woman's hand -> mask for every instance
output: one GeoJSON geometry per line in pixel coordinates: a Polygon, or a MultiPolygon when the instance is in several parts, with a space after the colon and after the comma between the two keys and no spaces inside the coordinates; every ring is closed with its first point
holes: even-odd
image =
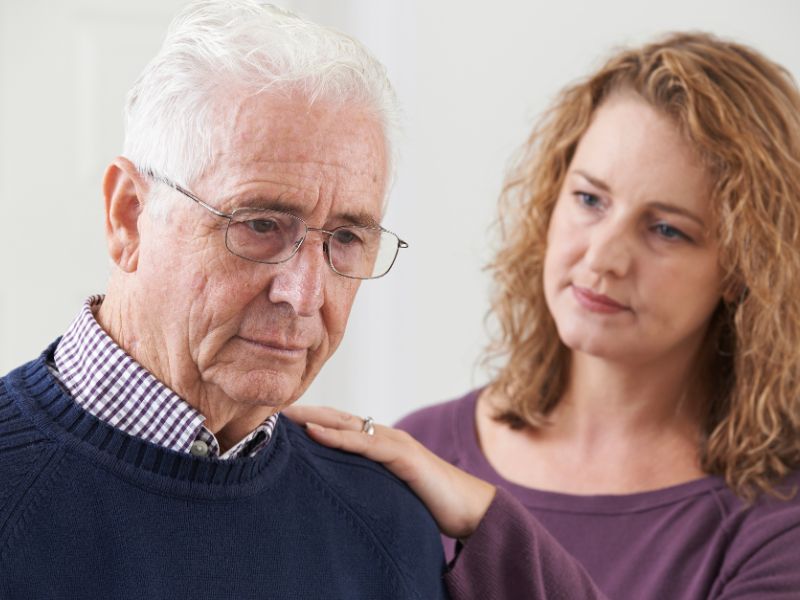
{"type": "Polygon", "coordinates": [[[331,408],[296,405],[282,410],[283,414],[297,423],[306,425],[309,436],[320,444],[358,454],[382,464],[396,476],[407,483],[427,507],[436,521],[441,532],[448,536],[464,540],[474,532],[487,510],[495,494],[494,486],[459,469],[436,456],[406,432],[381,425],[375,425],[374,435],[368,435],[362,431],[364,421],[357,417],[331,408]]]}

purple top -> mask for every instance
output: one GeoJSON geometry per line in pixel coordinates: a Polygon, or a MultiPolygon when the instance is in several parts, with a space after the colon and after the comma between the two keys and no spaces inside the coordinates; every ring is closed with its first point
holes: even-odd
{"type": "MultiPolygon", "coordinates": [[[[459,399],[424,409],[405,418],[397,424],[450,463],[497,486],[498,492],[480,526],[460,551],[446,579],[454,600],[527,598],[694,599],[800,599],[800,493],[787,502],[765,495],[748,508],[730,491],[720,477],[711,476],[664,489],[627,495],[572,495],[531,489],[506,481],[492,468],[480,448],[476,434],[475,411],[479,391],[474,391],[459,399]]],[[[800,484],[800,473],[794,473],[788,478],[785,492],[800,484]]],[[[446,540],[448,559],[454,555],[454,542],[446,540]]]]}

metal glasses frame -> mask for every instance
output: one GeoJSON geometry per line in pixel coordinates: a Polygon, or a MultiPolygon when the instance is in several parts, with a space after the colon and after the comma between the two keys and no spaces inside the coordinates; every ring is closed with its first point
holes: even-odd
{"type": "Polygon", "coordinates": [[[161,183],[173,189],[199,205],[216,216],[227,219],[226,232],[226,249],[233,254],[243,259],[264,264],[280,264],[288,261],[295,256],[299,249],[305,241],[309,231],[315,231],[326,235],[327,239],[323,242],[328,265],[337,274],[343,277],[360,280],[377,279],[386,275],[392,268],[401,249],[408,248],[408,244],[394,233],[380,226],[372,226],[376,229],[394,236],[397,240],[397,248],[390,264],[382,274],[376,276],[360,277],[346,274],[337,270],[332,261],[329,249],[330,238],[335,234],[335,230],[329,230],[322,228],[310,227],[301,217],[284,211],[273,211],[288,215],[300,221],[306,229],[299,243],[295,244],[290,255],[278,261],[257,260],[233,252],[227,243],[228,229],[238,211],[253,210],[260,210],[252,207],[244,207],[235,209],[232,213],[226,213],[215,208],[202,200],[194,194],[180,185],[165,177],[151,172],[144,173],[156,182],[161,183]]]}

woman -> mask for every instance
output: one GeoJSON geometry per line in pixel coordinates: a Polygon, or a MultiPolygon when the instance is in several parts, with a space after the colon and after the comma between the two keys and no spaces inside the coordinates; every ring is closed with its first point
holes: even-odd
{"type": "Polygon", "coordinates": [[[455,598],[567,597],[652,598],[796,598],[800,596],[800,500],[797,494],[800,459],[800,94],[785,71],[752,49],[700,34],[674,34],[659,42],[617,54],[588,79],[566,89],[531,136],[503,191],[500,221],[504,244],[492,265],[497,288],[492,307],[501,331],[488,357],[504,359],[491,384],[460,399],[415,413],[398,424],[438,456],[401,431],[376,426],[374,436],[363,435],[361,420],[326,409],[293,408],[290,417],[309,423],[308,432],[317,441],[376,459],[409,483],[430,509],[445,535],[463,540],[447,578],[455,598]]]}

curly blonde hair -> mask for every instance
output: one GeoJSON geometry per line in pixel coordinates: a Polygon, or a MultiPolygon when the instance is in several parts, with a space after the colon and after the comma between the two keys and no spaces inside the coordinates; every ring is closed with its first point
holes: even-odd
{"type": "Polygon", "coordinates": [[[489,389],[506,400],[497,418],[515,428],[543,426],[564,391],[570,358],[545,303],[543,269],[549,220],[578,143],[601,102],[618,91],[633,92],[672,119],[702,157],[714,181],[710,199],[724,276],[723,297],[713,317],[704,346],[712,380],[707,399],[699,455],[705,473],[721,475],[738,495],[751,501],[761,491],[776,493],[776,486],[786,474],[800,466],[800,94],[789,73],[751,48],[701,33],[675,33],[649,45],[616,53],[598,72],[564,90],[530,135],[511,170],[501,195],[499,224],[502,246],[490,267],[496,286],[490,313],[500,326],[485,356],[490,366],[501,360],[489,389]]]}

